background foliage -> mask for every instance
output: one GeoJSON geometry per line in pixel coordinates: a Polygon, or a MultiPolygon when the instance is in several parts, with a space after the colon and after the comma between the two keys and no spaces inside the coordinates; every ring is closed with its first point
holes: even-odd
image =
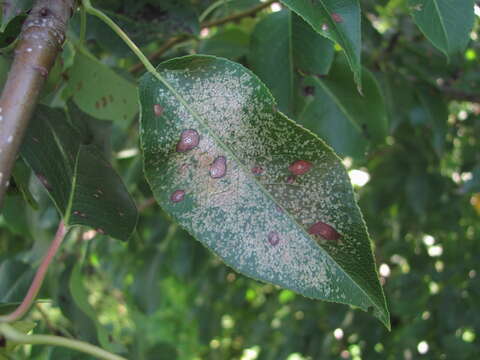
{"type": "MultiPolygon", "coordinates": [[[[473,14],[473,1],[459,1],[466,8],[445,8],[450,1],[361,0],[361,46],[355,40],[357,24],[327,20],[327,26],[317,30],[346,32],[341,41],[354,41],[345,58],[339,46],[319,36],[299,17],[277,3],[249,16],[217,26],[208,24],[256,6],[258,2],[251,0],[220,1],[213,6],[208,0],[159,2],[98,0],[93,4],[106,10],[149,55],[159,51],[169,40],[174,45],[159,53],[155,62],[194,53],[222,56],[238,62],[255,72],[267,85],[285,113],[326,140],[340,154],[351,175],[370,234],[375,244],[375,254],[391,314],[392,332],[388,332],[371,316],[343,305],[316,301],[236,274],[173,222],[151,201],[152,193],[144,178],[138,140],[138,108],[135,85],[139,73],[135,58],[106,25],[89,16],[86,48],[78,47],[79,17],[75,15],[62,56],[50,74],[41,102],[52,107],[76,106],[83,111],[91,135],[122,178],[140,211],[136,232],[128,242],[117,241],[100,232],[80,227],[71,232],[48,276],[35,308],[18,328],[36,333],[50,332],[82,339],[135,359],[417,359],[476,359],[480,354],[480,284],[477,273],[480,260],[480,123],[478,17],[473,14]],[[417,12],[435,2],[440,10],[430,22],[417,12]],[[446,24],[443,35],[436,32],[435,24],[446,24]],[[361,80],[362,96],[356,91],[361,80]]],[[[60,218],[38,177],[19,159],[0,220],[0,312],[5,312],[22,299],[60,218]]],[[[84,355],[61,349],[36,346],[0,350],[5,359],[89,359],[84,355]]],[[[31,1],[16,2],[19,12],[3,8],[1,44],[6,47],[14,40],[31,1]]],[[[0,67],[4,79],[11,53],[3,50],[0,67]]],[[[336,1],[321,0],[329,8],[336,1]]],[[[357,1],[343,1],[356,9],[357,1]]],[[[85,171],[95,173],[94,167],[85,166],[85,171]]],[[[284,1],[304,5],[308,1],[284,1]]]]}

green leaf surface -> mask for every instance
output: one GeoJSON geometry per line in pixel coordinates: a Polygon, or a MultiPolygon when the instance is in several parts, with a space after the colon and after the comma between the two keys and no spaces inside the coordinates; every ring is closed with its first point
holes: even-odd
{"type": "Polygon", "coordinates": [[[409,0],[410,10],[415,22],[430,41],[440,50],[448,56],[462,52],[466,47],[470,39],[470,35],[474,22],[474,0],[463,0],[459,1],[445,0],[409,0]]]}
{"type": "Polygon", "coordinates": [[[33,170],[48,192],[65,221],[68,225],[86,225],[115,238],[127,240],[136,226],[137,213],[135,205],[122,181],[102,154],[100,149],[93,143],[93,136],[86,123],[79,120],[79,109],[74,109],[69,119],[64,111],[50,108],[39,105],[26,135],[22,148],[21,153],[26,162],[33,170]]]}
{"type": "Polygon", "coordinates": [[[1,17],[0,32],[4,32],[6,28],[10,21],[19,15],[26,13],[26,11],[30,9],[32,5],[33,1],[31,0],[4,0],[0,3],[1,13],[1,17]]]}
{"type": "Polygon", "coordinates": [[[358,0],[320,0],[316,1],[306,0],[282,0],[283,3],[298,14],[308,23],[312,26],[315,31],[337,43],[343,48],[347,57],[350,67],[354,73],[355,82],[361,87],[361,15],[360,6],[358,0]]]}
{"type": "Polygon", "coordinates": [[[383,142],[388,132],[388,119],[385,101],[376,80],[368,70],[362,69],[363,95],[359,94],[353,81],[348,73],[348,66],[342,58],[337,58],[328,75],[320,77],[310,77],[304,84],[310,86],[312,94],[305,102],[304,108],[298,118],[299,123],[313,131],[320,136],[340,154],[362,158],[371,144],[377,144],[383,142]]]}
{"type": "Polygon", "coordinates": [[[227,58],[233,60],[237,60],[248,53],[250,39],[247,33],[239,27],[234,27],[225,30],[221,30],[211,37],[204,40],[199,47],[199,53],[202,54],[212,55],[227,58]]]}
{"type": "Polygon", "coordinates": [[[123,78],[106,65],[101,63],[90,55],[80,51],[76,52],[74,64],[68,73],[69,78],[65,96],[73,96],[73,99],[80,109],[90,115],[98,119],[113,121],[121,127],[125,129],[131,122],[138,112],[138,106],[136,98],[136,89],[135,85],[123,78]]]}
{"type": "Polygon", "coordinates": [[[9,259],[0,263],[0,303],[7,303],[21,301],[30,285],[32,279],[35,272],[28,263],[17,260],[9,259]]]}
{"type": "Polygon", "coordinates": [[[70,275],[69,285],[69,289],[72,297],[78,307],[84,314],[90,318],[95,325],[98,340],[101,346],[109,351],[117,352],[121,352],[125,351],[125,347],[118,343],[113,341],[113,339],[104,326],[97,320],[97,314],[95,310],[88,301],[88,293],[83,284],[83,277],[81,273],[81,262],[76,262],[70,275]]]}
{"type": "Polygon", "coordinates": [[[230,266],[248,276],[285,287],[309,297],[350,304],[370,311],[389,327],[389,316],[375,267],[370,240],[345,169],[337,156],[316,136],[300,127],[276,110],[275,101],[265,86],[250,72],[238,64],[209,56],[190,56],[171,60],[159,66],[157,77],[147,73],[142,79],[140,87],[141,119],[141,137],[144,156],[146,177],[159,204],[186,229],[230,266]],[[327,228],[326,238],[311,233],[319,233],[319,228],[327,228]]]}
{"type": "Polygon", "coordinates": [[[256,25],[250,44],[251,49],[249,57],[249,63],[252,69],[271,90],[279,105],[279,109],[290,116],[294,115],[299,106],[297,102],[301,86],[301,75],[327,75],[334,56],[333,44],[328,40],[320,36],[304,21],[296,14],[288,10],[270,14],[256,25]]]}

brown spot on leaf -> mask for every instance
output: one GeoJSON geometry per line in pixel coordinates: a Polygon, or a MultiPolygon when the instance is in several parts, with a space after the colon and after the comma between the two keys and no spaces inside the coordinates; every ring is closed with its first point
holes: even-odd
{"type": "Polygon", "coordinates": [[[170,199],[173,203],[177,203],[182,201],[184,200],[185,192],[184,190],[176,190],[171,194],[170,199]]]}
{"type": "Polygon", "coordinates": [[[160,116],[163,114],[163,110],[164,110],[162,106],[158,104],[155,104],[154,107],[154,112],[155,116],[159,117],[160,116]]]}
{"type": "Polygon", "coordinates": [[[338,240],[341,236],[333,227],[327,224],[320,221],[311,226],[308,230],[308,233],[314,235],[319,235],[325,239],[328,240],[338,240]]]}
{"type": "Polygon", "coordinates": [[[215,179],[224,177],[225,176],[227,169],[227,164],[225,156],[218,156],[213,162],[210,167],[210,176],[215,179]]]}
{"type": "Polygon", "coordinates": [[[312,168],[312,164],[310,162],[303,160],[297,160],[290,165],[288,169],[294,175],[302,175],[306,173],[312,168]]]}
{"type": "Polygon", "coordinates": [[[176,149],[177,152],[185,152],[190,150],[196,147],[199,143],[200,137],[197,131],[192,129],[187,129],[189,130],[184,130],[181,134],[180,140],[177,144],[176,149]]]}

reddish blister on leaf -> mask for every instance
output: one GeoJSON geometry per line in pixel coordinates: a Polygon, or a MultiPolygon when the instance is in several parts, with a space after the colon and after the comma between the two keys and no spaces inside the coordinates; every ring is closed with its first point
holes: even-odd
{"type": "Polygon", "coordinates": [[[339,23],[343,21],[343,18],[337,13],[332,13],[331,16],[334,21],[338,23],[339,23]]]}
{"type": "Polygon", "coordinates": [[[164,110],[162,106],[158,104],[155,104],[154,106],[154,110],[155,116],[159,117],[160,116],[163,114],[163,110],[164,110]]]}
{"type": "Polygon", "coordinates": [[[177,152],[185,152],[190,150],[198,146],[200,139],[200,137],[197,131],[193,129],[187,129],[189,130],[184,130],[181,134],[179,142],[177,144],[176,148],[177,152]]]}
{"type": "Polygon", "coordinates": [[[327,224],[320,221],[311,226],[308,230],[308,233],[312,235],[319,235],[325,239],[328,240],[338,240],[341,236],[333,227],[327,224]]]}
{"type": "Polygon", "coordinates": [[[302,175],[306,173],[311,169],[313,165],[309,162],[304,160],[297,160],[290,165],[288,169],[294,175],[302,175]]]}

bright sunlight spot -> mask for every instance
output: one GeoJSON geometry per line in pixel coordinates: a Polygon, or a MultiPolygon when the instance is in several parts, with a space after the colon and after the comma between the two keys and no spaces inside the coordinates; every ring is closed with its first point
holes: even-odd
{"type": "Polygon", "coordinates": [[[389,276],[391,272],[390,267],[386,264],[384,263],[380,265],[379,270],[380,275],[384,277],[388,277],[389,276]]]}
{"type": "Polygon", "coordinates": [[[423,239],[423,243],[427,246],[431,246],[434,245],[435,241],[435,240],[433,236],[426,234],[428,235],[424,235],[422,241],[423,239]]]}
{"type": "Polygon", "coordinates": [[[338,328],[334,330],[334,335],[335,339],[339,340],[343,338],[344,334],[343,330],[340,328],[338,328]]]}
{"type": "Polygon", "coordinates": [[[435,246],[431,246],[428,248],[428,252],[429,256],[433,257],[437,257],[442,255],[443,253],[443,247],[440,245],[433,245],[435,246]]]}
{"type": "Polygon", "coordinates": [[[429,346],[427,342],[426,341],[422,341],[417,345],[417,349],[420,354],[426,354],[428,352],[429,348],[429,346]]]}
{"type": "Polygon", "coordinates": [[[367,184],[370,179],[370,175],[365,171],[355,169],[348,171],[349,176],[351,180],[352,184],[357,186],[362,187],[367,184]]]}
{"type": "Polygon", "coordinates": [[[242,355],[241,360],[253,360],[257,359],[260,350],[259,346],[253,346],[255,347],[248,348],[244,350],[242,355]]]}
{"type": "Polygon", "coordinates": [[[276,3],[274,3],[270,6],[272,11],[275,12],[281,11],[282,7],[281,7],[280,3],[274,2],[276,3]]]}

